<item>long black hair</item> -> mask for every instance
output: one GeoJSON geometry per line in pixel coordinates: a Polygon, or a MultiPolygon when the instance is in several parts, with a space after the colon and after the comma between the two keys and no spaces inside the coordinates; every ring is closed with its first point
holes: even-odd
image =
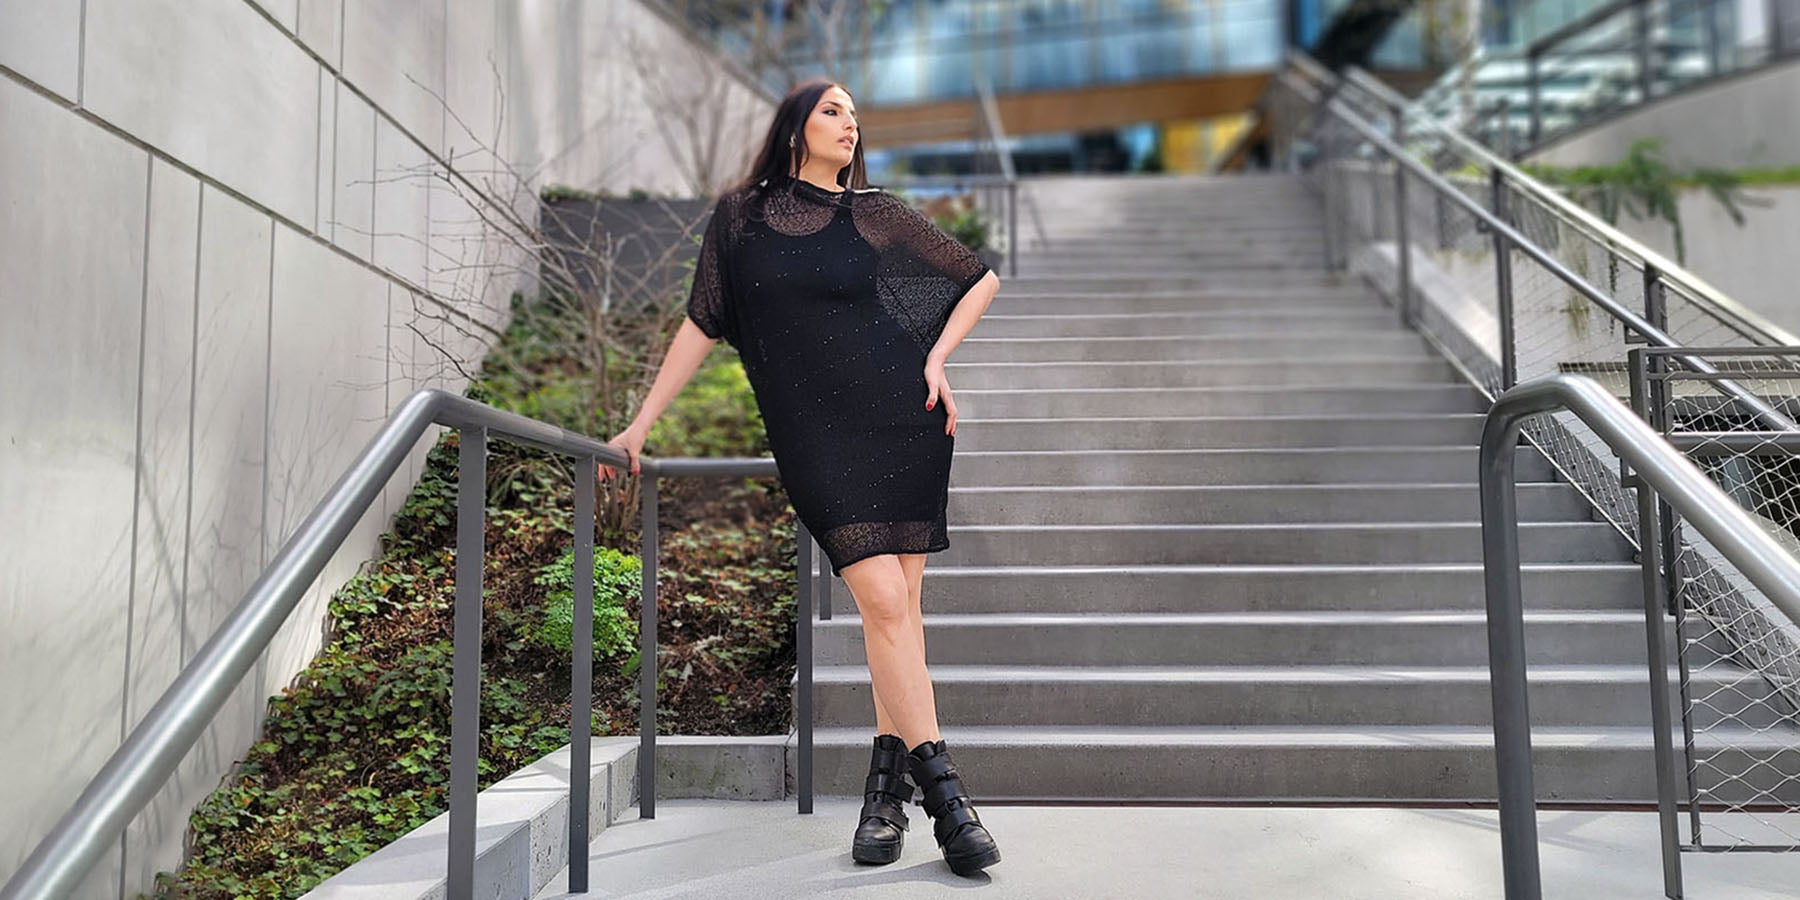
{"type": "MultiPolygon", "coordinates": [[[[780,176],[798,173],[807,156],[804,125],[825,91],[834,86],[848,90],[838,83],[823,79],[804,81],[791,89],[776,108],[762,147],[747,177],[733,186],[732,190],[753,186],[766,179],[773,181],[780,176]]],[[[843,188],[867,188],[867,183],[862,140],[859,132],[850,163],[837,173],[836,183],[843,188]]]]}

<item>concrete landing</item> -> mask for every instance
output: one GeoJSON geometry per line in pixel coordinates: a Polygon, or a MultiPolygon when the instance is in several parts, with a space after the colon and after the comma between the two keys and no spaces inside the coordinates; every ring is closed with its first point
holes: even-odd
{"type": "MultiPolygon", "coordinates": [[[[888,867],[858,866],[848,856],[858,801],[820,797],[813,815],[798,815],[793,802],[662,801],[652,822],[628,814],[592,843],[590,893],[567,895],[565,870],[552,881],[539,900],[574,897],[693,898],[899,897],[1066,898],[1361,898],[1438,900],[1502,897],[1497,816],[1493,810],[1348,808],[1097,807],[983,805],[980,812],[1000,843],[1004,858],[980,877],[966,880],[948,872],[932,840],[929,823],[915,804],[904,855],[888,867]]],[[[1539,818],[1545,897],[1590,900],[1661,897],[1654,814],[1543,811],[1539,818]]],[[[1690,900],[1792,898],[1800,881],[1800,854],[1684,854],[1690,900]]]]}

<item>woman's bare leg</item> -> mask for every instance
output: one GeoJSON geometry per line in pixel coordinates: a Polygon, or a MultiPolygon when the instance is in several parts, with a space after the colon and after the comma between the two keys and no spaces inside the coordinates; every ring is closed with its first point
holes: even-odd
{"type": "MultiPolygon", "coordinates": [[[[925,646],[921,607],[922,575],[925,564],[925,554],[898,554],[902,569],[906,575],[910,596],[909,610],[921,647],[925,646]]],[[[876,734],[900,735],[892,716],[883,704],[879,692],[873,690],[876,716],[876,734]]]]}
{"type": "Polygon", "coordinates": [[[881,726],[882,709],[888,714],[888,724],[909,748],[939,738],[933,690],[925,663],[922,622],[916,593],[909,582],[907,569],[898,554],[880,554],[847,565],[841,573],[854,598],[862,620],[866,654],[877,705],[878,730],[881,726]]]}

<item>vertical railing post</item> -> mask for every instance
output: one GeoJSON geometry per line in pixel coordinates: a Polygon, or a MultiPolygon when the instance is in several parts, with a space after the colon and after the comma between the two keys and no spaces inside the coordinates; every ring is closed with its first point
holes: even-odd
{"type": "Polygon", "coordinates": [[[653,819],[655,814],[656,770],[655,765],[655,745],[657,710],[657,634],[658,620],[656,574],[658,546],[657,508],[659,487],[657,471],[646,466],[641,473],[640,482],[641,529],[640,552],[641,560],[639,678],[640,708],[640,744],[638,762],[640,819],[653,819]]]}
{"type": "MultiPolygon", "coordinates": [[[[1518,379],[1514,327],[1514,304],[1510,258],[1510,240],[1496,228],[1493,234],[1493,248],[1496,270],[1496,313],[1499,325],[1502,377],[1501,386],[1502,392],[1516,385],[1518,379]]],[[[1490,208],[1495,216],[1503,222],[1508,222],[1507,192],[1504,173],[1498,167],[1490,171],[1490,208]]]]}
{"type": "Polygon", "coordinates": [[[1637,79],[1640,92],[1639,103],[1647,103],[1652,95],[1653,72],[1652,67],[1652,50],[1650,37],[1649,5],[1648,0],[1636,0],[1632,10],[1634,53],[1637,70],[1637,79]]]}
{"type": "Polygon", "coordinates": [[[822,547],[818,547],[818,573],[815,581],[816,591],[815,599],[819,617],[823,621],[832,621],[833,613],[831,574],[828,559],[823,552],[822,547]]]}
{"type": "Polygon", "coordinates": [[[1007,265],[1009,277],[1017,277],[1018,256],[1021,248],[1021,242],[1018,231],[1018,185],[1016,179],[1007,183],[1007,222],[1006,231],[1008,251],[1007,265]]]}
{"type": "Polygon", "coordinates": [[[1528,138],[1527,147],[1534,147],[1539,143],[1542,133],[1542,109],[1540,75],[1540,57],[1535,48],[1527,58],[1529,115],[1528,138]]]}
{"type": "Polygon", "coordinates": [[[1505,897],[1509,900],[1539,900],[1542,895],[1536,820],[1525,654],[1516,496],[1516,447],[1521,427],[1518,418],[1501,413],[1490,413],[1483,435],[1480,462],[1480,501],[1499,815],[1505,897]]]}
{"type": "Polygon", "coordinates": [[[1765,12],[1767,40],[1769,44],[1766,61],[1773,61],[1785,55],[1786,45],[1782,17],[1782,0],[1767,0],[1765,12]]]}
{"type": "Polygon", "coordinates": [[[1698,0],[1702,8],[1704,38],[1707,45],[1707,77],[1715,77],[1720,73],[1722,66],[1718,21],[1719,0],[1698,0]]]}
{"type": "MultiPolygon", "coordinates": [[[[1630,484],[1635,488],[1639,521],[1639,537],[1653,733],[1653,747],[1665,896],[1674,900],[1682,898],[1682,883],[1671,711],[1669,707],[1668,663],[1664,638],[1663,557],[1660,535],[1659,497],[1645,480],[1633,477],[1630,484]]],[[[1652,420],[1644,348],[1634,348],[1628,352],[1632,409],[1647,422],[1652,420]]]]}
{"type": "MultiPolygon", "coordinates": [[[[796,781],[798,814],[813,813],[813,683],[812,600],[815,581],[813,573],[813,538],[803,524],[797,524],[798,572],[796,622],[796,685],[795,710],[797,738],[796,781]]],[[[821,569],[828,567],[824,556],[820,554],[821,569]]]]}
{"type": "Polygon", "coordinates": [[[477,426],[460,429],[453,620],[451,763],[446,900],[472,900],[475,853],[481,658],[485,494],[487,429],[477,426]]]}
{"type": "Polygon", "coordinates": [[[1318,153],[1313,164],[1319,173],[1323,211],[1322,219],[1324,244],[1325,266],[1328,270],[1337,270],[1337,253],[1336,246],[1339,239],[1338,234],[1336,199],[1333,183],[1332,165],[1327,148],[1329,144],[1325,141],[1320,139],[1318,153]]]}
{"type": "MultiPolygon", "coordinates": [[[[1402,324],[1408,327],[1414,327],[1411,274],[1411,257],[1408,222],[1409,214],[1406,191],[1407,170],[1399,157],[1394,158],[1395,173],[1394,178],[1396,228],[1395,235],[1399,281],[1397,300],[1402,324]]],[[[1405,150],[1406,137],[1404,121],[1405,111],[1403,106],[1396,104],[1390,110],[1393,122],[1394,143],[1402,154],[1405,150]]]]}
{"type": "Polygon", "coordinates": [[[568,891],[576,894],[588,892],[588,854],[591,780],[592,720],[594,569],[594,547],[597,458],[579,456],[575,461],[575,486],[573,567],[574,585],[571,640],[570,762],[568,891]]]}
{"type": "Polygon", "coordinates": [[[1499,100],[1498,113],[1500,125],[1499,138],[1496,142],[1496,151],[1502,159],[1513,160],[1513,146],[1511,122],[1511,111],[1510,98],[1503,97],[1499,100]]]}

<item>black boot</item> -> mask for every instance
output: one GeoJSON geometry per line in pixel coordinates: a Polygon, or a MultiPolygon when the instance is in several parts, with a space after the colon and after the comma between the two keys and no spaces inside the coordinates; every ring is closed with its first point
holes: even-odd
{"type": "Polygon", "coordinates": [[[903,806],[912,799],[914,787],[906,778],[905,746],[900,737],[881,733],[874,740],[870,769],[865,782],[865,800],[853,842],[852,858],[859,863],[885,864],[898,860],[909,821],[903,806]]]}
{"type": "Polygon", "coordinates": [[[910,751],[908,759],[913,780],[922,790],[921,804],[933,821],[934,835],[952,871],[959,875],[971,875],[1000,860],[1000,853],[992,837],[981,822],[942,740],[922,743],[910,751]]]}

